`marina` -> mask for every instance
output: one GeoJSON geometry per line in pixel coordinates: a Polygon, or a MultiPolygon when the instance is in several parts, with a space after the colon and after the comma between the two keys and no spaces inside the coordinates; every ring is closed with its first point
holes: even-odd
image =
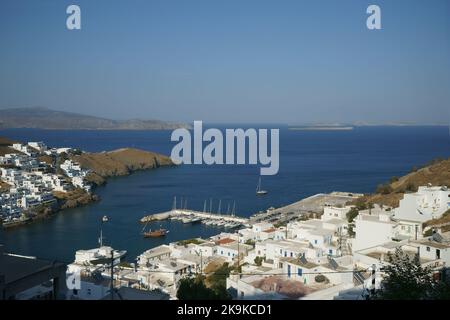
{"type": "Polygon", "coordinates": [[[241,217],[230,215],[221,214],[217,214],[206,212],[184,209],[175,209],[170,211],[162,213],[158,213],[150,215],[145,216],[139,221],[142,223],[146,223],[154,221],[173,220],[180,221],[184,224],[189,224],[200,223],[211,226],[217,226],[227,228],[237,228],[243,226],[249,226],[249,219],[241,217]]]}

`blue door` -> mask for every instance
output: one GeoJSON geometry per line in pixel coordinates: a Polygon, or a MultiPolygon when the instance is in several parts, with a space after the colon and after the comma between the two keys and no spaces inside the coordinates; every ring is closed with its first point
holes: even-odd
{"type": "Polygon", "coordinates": [[[288,278],[292,277],[291,276],[291,267],[289,264],[287,267],[288,274],[288,278]]]}

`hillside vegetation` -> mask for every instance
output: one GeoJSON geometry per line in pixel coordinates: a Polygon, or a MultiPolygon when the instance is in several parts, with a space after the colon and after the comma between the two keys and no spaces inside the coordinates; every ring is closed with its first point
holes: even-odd
{"type": "Polygon", "coordinates": [[[390,181],[382,185],[378,186],[374,194],[367,195],[352,202],[352,204],[362,204],[377,203],[394,207],[398,207],[400,201],[405,193],[416,192],[419,186],[423,186],[429,183],[436,186],[450,186],[450,158],[448,159],[436,159],[420,168],[413,168],[410,173],[400,178],[392,177],[390,181]]]}

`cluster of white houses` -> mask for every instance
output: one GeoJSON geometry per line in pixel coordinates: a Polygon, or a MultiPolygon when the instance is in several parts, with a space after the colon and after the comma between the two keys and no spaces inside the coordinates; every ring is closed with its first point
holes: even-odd
{"type": "Polygon", "coordinates": [[[57,174],[54,165],[39,161],[39,156],[45,155],[56,156],[64,152],[68,153],[72,150],[70,148],[50,149],[42,142],[30,142],[27,144],[16,143],[11,146],[17,153],[13,152],[0,157],[0,179],[4,184],[8,185],[8,189],[0,191],[0,216],[4,225],[25,219],[24,212],[43,204],[48,205],[56,201],[52,193],[56,191],[62,192],[66,192],[76,187],[82,188],[89,192],[91,191],[91,187],[84,179],[88,171],[82,169],[75,163],[68,159],[60,166],[65,175],[57,174]]]}
{"type": "MultiPolygon", "coordinates": [[[[147,250],[138,257],[136,264],[127,267],[116,264],[114,272],[114,285],[118,287],[129,287],[142,290],[157,290],[168,298],[175,298],[179,279],[201,272],[206,275],[213,269],[212,265],[219,266],[226,262],[242,267],[239,273],[231,273],[227,279],[227,289],[236,299],[362,299],[365,290],[379,285],[382,278],[381,268],[389,263],[389,256],[400,247],[405,254],[418,255],[423,265],[438,269],[450,265],[450,233],[435,233],[425,237],[422,227],[423,222],[440,217],[450,209],[450,193],[446,187],[425,186],[419,188],[417,192],[405,195],[398,208],[376,207],[361,211],[351,225],[355,234],[350,236],[347,214],[352,206],[339,207],[325,206],[320,219],[290,222],[286,226],[277,227],[270,223],[260,222],[233,233],[222,233],[211,238],[163,245],[147,250]],[[376,277],[372,279],[372,270],[377,270],[376,277]]],[[[69,298],[84,299],[102,299],[108,294],[107,284],[93,281],[92,274],[100,274],[110,279],[110,270],[107,264],[93,263],[86,250],[77,251],[75,263],[69,265],[69,272],[82,274],[80,290],[68,291],[69,298]]],[[[109,247],[101,247],[90,252],[111,251],[109,247]]]]}

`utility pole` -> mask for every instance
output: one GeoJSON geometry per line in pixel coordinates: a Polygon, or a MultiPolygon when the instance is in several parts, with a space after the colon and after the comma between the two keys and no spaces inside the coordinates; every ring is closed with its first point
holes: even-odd
{"type": "Polygon", "coordinates": [[[110,286],[111,296],[111,300],[114,300],[114,267],[114,252],[115,251],[111,250],[111,282],[110,286]]]}
{"type": "Polygon", "coordinates": [[[372,287],[371,291],[372,295],[374,295],[376,290],[376,266],[374,263],[372,266],[372,287]]]}
{"type": "Polygon", "coordinates": [[[203,264],[202,255],[202,251],[200,248],[200,254],[201,264],[200,273],[202,276],[203,270],[203,264]]]}
{"type": "Polygon", "coordinates": [[[237,240],[238,252],[238,258],[237,269],[237,273],[238,273],[236,285],[237,295],[237,300],[239,300],[239,288],[240,272],[239,268],[240,262],[240,253],[239,234],[239,230],[237,233],[238,242],[237,240]]]}

